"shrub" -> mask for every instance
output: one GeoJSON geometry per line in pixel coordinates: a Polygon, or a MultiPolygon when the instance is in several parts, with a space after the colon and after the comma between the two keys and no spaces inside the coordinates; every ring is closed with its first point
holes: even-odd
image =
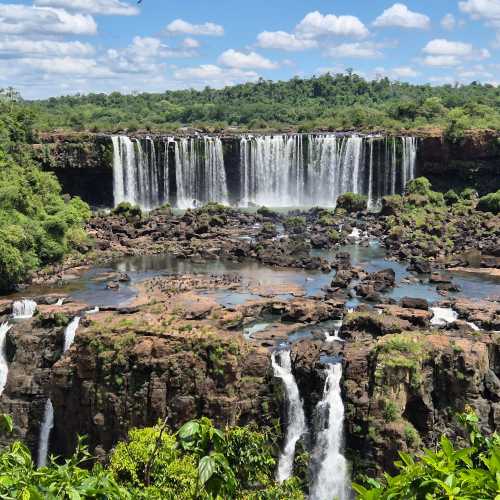
{"type": "Polygon", "coordinates": [[[427,178],[423,177],[419,177],[410,181],[406,184],[406,193],[409,195],[413,194],[417,194],[421,195],[428,196],[431,191],[431,183],[427,178]]]}
{"type": "Polygon", "coordinates": [[[460,198],[454,190],[448,190],[444,195],[444,199],[447,205],[449,206],[453,205],[458,202],[460,198]]]}
{"type": "Polygon", "coordinates": [[[142,217],[142,211],[139,206],[135,206],[128,202],[123,202],[113,209],[112,213],[115,215],[122,215],[127,218],[132,217],[142,217]]]}
{"type": "Polygon", "coordinates": [[[484,212],[490,212],[494,214],[500,214],[500,189],[498,191],[494,193],[490,193],[487,195],[480,198],[477,206],[477,210],[484,212]]]}
{"type": "Polygon", "coordinates": [[[367,196],[350,192],[348,192],[338,197],[337,202],[337,208],[344,209],[348,212],[356,212],[363,211],[367,209],[367,204],[368,200],[367,196]]]}

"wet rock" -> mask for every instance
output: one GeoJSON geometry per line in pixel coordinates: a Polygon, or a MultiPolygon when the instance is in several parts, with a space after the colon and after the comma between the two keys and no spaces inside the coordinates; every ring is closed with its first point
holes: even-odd
{"type": "Polygon", "coordinates": [[[419,298],[403,297],[401,300],[401,304],[403,308],[418,309],[427,310],[429,309],[429,305],[427,300],[425,299],[419,298]]]}

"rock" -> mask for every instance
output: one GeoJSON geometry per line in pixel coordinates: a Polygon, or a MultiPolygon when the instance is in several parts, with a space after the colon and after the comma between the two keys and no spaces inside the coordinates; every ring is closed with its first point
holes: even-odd
{"type": "Polygon", "coordinates": [[[120,286],[119,282],[115,281],[112,281],[107,283],[106,288],[110,290],[117,290],[121,287],[120,286]]]}
{"type": "Polygon", "coordinates": [[[403,308],[418,309],[427,310],[429,309],[429,305],[427,299],[417,298],[405,297],[401,299],[401,304],[403,308]]]}
{"type": "Polygon", "coordinates": [[[448,276],[438,273],[432,273],[430,279],[429,277],[429,281],[430,283],[441,284],[448,284],[452,283],[452,279],[448,276]]]}

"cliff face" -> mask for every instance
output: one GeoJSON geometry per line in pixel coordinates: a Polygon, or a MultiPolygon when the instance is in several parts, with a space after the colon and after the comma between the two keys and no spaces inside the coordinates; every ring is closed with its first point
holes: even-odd
{"type": "Polygon", "coordinates": [[[500,189],[500,139],[497,133],[488,131],[467,136],[461,141],[454,143],[446,140],[442,137],[430,137],[421,139],[419,151],[418,174],[429,178],[435,190],[446,191],[451,188],[459,191],[467,187],[474,187],[481,195],[500,189]]]}
{"type": "MultiPolygon", "coordinates": [[[[54,172],[60,181],[65,193],[80,196],[94,207],[111,207],[113,203],[113,175],[112,171],[113,149],[110,136],[86,134],[72,135],[53,135],[47,134],[41,137],[41,143],[34,146],[36,156],[45,170],[54,172]]],[[[419,139],[417,162],[417,174],[428,177],[436,190],[446,191],[451,188],[459,191],[467,187],[473,187],[483,194],[500,188],[500,144],[498,135],[492,132],[474,133],[455,144],[439,136],[424,136],[419,139]]],[[[239,139],[235,135],[222,138],[230,202],[234,202],[240,190],[240,179],[239,166],[240,160],[239,139]]],[[[175,190],[175,176],[171,175],[171,191],[175,190]]]]}

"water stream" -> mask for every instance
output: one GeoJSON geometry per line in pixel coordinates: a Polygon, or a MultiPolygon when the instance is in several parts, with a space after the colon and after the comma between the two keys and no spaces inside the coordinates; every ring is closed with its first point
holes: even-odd
{"type": "Polygon", "coordinates": [[[316,442],[311,459],[311,471],[312,483],[310,487],[310,500],[346,500],[350,497],[347,466],[347,462],[342,453],[343,439],[344,407],[341,395],[340,383],[342,376],[342,367],[340,363],[327,365],[326,378],[323,397],[316,407],[316,423],[315,430],[316,442]]]}
{"type": "Polygon", "coordinates": [[[52,403],[49,398],[46,402],[42,424],[40,429],[39,440],[37,463],[37,468],[45,467],[47,464],[47,460],[49,449],[50,438],[50,434],[53,428],[54,424],[54,411],[52,403]]]}
{"type": "Polygon", "coordinates": [[[10,324],[6,322],[0,325],[0,397],[3,393],[7,382],[8,372],[8,364],[6,350],[6,340],[7,334],[11,328],[10,324]]]}
{"type": "Polygon", "coordinates": [[[284,350],[282,351],[273,352],[271,358],[274,375],[282,380],[284,386],[286,398],[286,434],[283,449],[280,455],[277,469],[276,478],[278,482],[282,482],[291,477],[293,470],[293,466],[296,444],[306,431],[306,424],[302,401],[300,397],[299,390],[292,371],[290,351],[284,350]]]}
{"type": "Polygon", "coordinates": [[[13,319],[28,319],[32,317],[35,313],[37,308],[37,304],[35,301],[28,299],[22,299],[24,300],[14,301],[12,308],[12,315],[13,319]]]}

